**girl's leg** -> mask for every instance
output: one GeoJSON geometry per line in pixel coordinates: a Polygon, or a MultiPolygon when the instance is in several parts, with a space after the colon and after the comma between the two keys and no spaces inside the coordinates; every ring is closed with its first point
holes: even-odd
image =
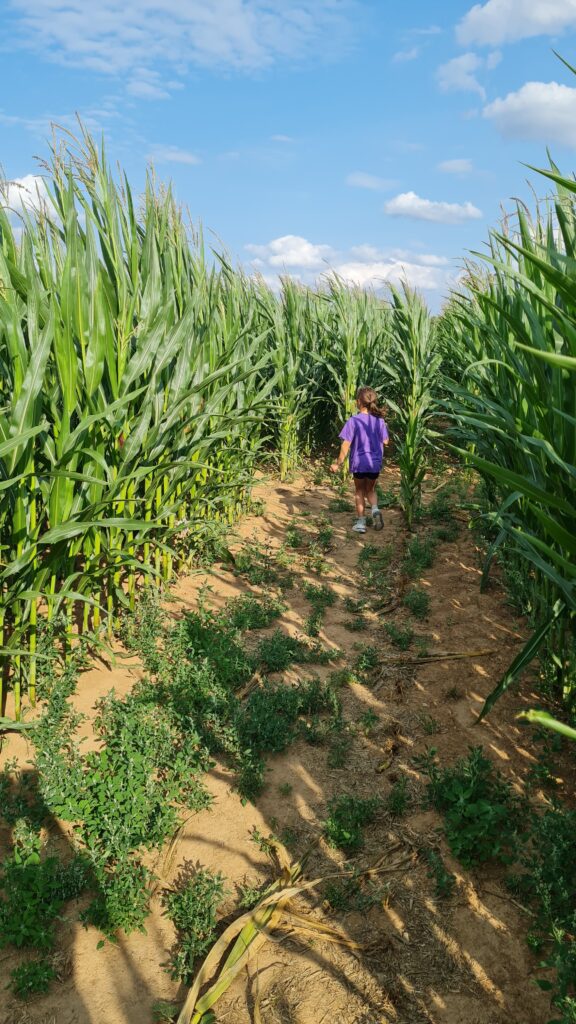
{"type": "Polygon", "coordinates": [[[376,530],[382,530],[384,525],[382,515],[378,508],[378,500],[376,490],[376,486],[378,478],[372,480],[368,479],[364,482],[367,484],[366,493],[366,500],[371,504],[371,510],[372,524],[376,530]]]}
{"type": "Polygon", "coordinates": [[[362,519],[365,515],[365,485],[367,481],[354,478],[355,492],[355,504],[357,517],[362,519]]]}
{"type": "Polygon", "coordinates": [[[366,501],[373,507],[378,506],[378,500],[376,492],[376,486],[378,478],[374,479],[367,479],[364,481],[366,485],[366,501]]]}

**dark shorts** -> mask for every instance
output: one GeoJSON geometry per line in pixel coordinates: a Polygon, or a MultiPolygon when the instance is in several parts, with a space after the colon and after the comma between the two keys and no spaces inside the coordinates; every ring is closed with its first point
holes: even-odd
{"type": "Polygon", "coordinates": [[[352,474],[355,479],[363,480],[364,479],[376,480],[380,475],[380,471],[376,472],[355,472],[352,474]]]}

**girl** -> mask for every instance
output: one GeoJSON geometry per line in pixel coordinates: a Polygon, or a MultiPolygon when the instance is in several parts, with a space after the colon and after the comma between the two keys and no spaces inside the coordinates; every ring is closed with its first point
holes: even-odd
{"type": "Polygon", "coordinates": [[[378,506],[376,491],[376,483],[383,464],[384,448],[389,442],[388,430],[383,417],[383,410],[379,408],[376,391],[369,387],[360,387],[356,394],[356,404],[359,411],[347,421],[339,435],[342,443],[338,459],[329,467],[333,473],[337,473],[349,453],[350,457],[350,470],[354,478],[357,519],[353,526],[354,532],[366,533],[366,503],[371,505],[372,522],[376,530],[383,529],[383,518],[378,506]]]}

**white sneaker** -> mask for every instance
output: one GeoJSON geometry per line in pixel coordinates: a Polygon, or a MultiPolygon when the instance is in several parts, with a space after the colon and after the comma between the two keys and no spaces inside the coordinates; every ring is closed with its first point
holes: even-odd
{"type": "Polygon", "coordinates": [[[353,524],[352,531],[359,533],[366,533],[366,523],[364,519],[359,519],[353,524]]]}
{"type": "Polygon", "coordinates": [[[378,509],[372,510],[372,522],[373,526],[376,531],[382,530],[384,525],[381,511],[378,509]]]}

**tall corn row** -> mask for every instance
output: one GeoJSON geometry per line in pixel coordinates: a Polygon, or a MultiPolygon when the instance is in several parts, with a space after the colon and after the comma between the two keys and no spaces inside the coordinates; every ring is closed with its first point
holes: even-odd
{"type": "Polygon", "coordinates": [[[438,412],[438,377],[442,358],[430,314],[421,297],[405,286],[401,292],[391,287],[392,312],[391,327],[393,339],[389,359],[384,370],[395,398],[388,400],[396,412],[399,429],[398,460],[400,471],[400,498],[408,528],[412,528],[415,517],[421,505],[422,488],[427,466],[427,456],[434,433],[433,418],[438,412]]]}
{"type": "Polygon", "coordinates": [[[103,611],[112,630],[118,606],[132,601],[137,579],[170,577],[177,534],[184,524],[190,530],[204,516],[232,515],[250,480],[250,468],[258,449],[266,390],[244,384],[261,370],[266,332],[252,333],[250,315],[227,300],[225,279],[205,266],[201,250],[192,248],[171,194],[155,192],[149,179],[138,219],[128,184],[116,185],[95,145],[86,135],[76,153],[53,153],[50,204],[42,212],[25,214],[20,241],[7,210],[0,209],[0,359],[4,405],[0,413],[0,541],[2,553],[0,612],[3,633],[4,681],[11,666],[16,716],[20,713],[22,683],[27,682],[31,702],[35,700],[37,608],[50,617],[65,611],[70,641],[76,608],[83,607],[82,626],[98,625],[103,611]]]}
{"type": "Polygon", "coordinates": [[[521,572],[529,595],[535,632],[484,706],[485,713],[546,642],[556,670],[558,690],[571,705],[575,698],[576,550],[575,518],[576,500],[576,183],[552,170],[541,172],[556,183],[558,193],[549,210],[537,210],[532,221],[521,206],[516,207],[515,231],[493,232],[486,272],[470,271],[468,291],[454,297],[441,326],[460,364],[459,378],[448,382],[454,397],[450,405],[461,449],[486,480],[496,534],[485,569],[502,544],[521,572]]]}

